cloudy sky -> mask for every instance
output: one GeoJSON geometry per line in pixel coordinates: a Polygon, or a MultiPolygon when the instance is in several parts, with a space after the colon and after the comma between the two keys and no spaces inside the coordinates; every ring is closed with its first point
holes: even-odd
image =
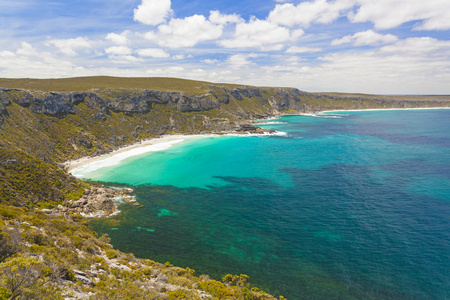
{"type": "Polygon", "coordinates": [[[17,78],[51,78],[95,75],[163,77],[175,77],[216,82],[225,82],[269,86],[289,86],[312,92],[320,91],[357,92],[383,94],[450,94],[450,0],[442,0],[253,0],[207,1],[191,0],[0,0],[0,77],[17,78]]]}

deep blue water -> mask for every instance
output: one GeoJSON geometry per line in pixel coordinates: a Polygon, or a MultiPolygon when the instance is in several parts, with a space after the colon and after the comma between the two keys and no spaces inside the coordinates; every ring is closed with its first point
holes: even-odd
{"type": "Polygon", "coordinates": [[[249,137],[223,136],[188,140],[167,150],[130,159],[123,165],[103,169],[86,177],[133,186],[142,208],[122,205],[122,214],[111,219],[93,221],[92,226],[99,234],[108,233],[115,248],[143,257],[195,269],[197,275],[207,273],[218,280],[227,273],[248,274],[252,283],[274,294],[293,299],[450,299],[450,110],[410,110],[394,111],[335,112],[310,116],[287,116],[268,121],[263,126],[287,133],[279,136],[249,137]]]}

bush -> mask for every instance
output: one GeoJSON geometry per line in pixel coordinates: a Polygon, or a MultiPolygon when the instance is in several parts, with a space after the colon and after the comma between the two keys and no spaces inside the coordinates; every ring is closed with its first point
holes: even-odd
{"type": "Polygon", "coordinates": [[[112,259],[117,257],[117,254],[115,250],[107,250],[106,253],[106,255],[108,259],[112,259]]]}
{"type": "Polygon", "coordinates": [[[20,248],[20,243],[21,237],[20,233],[16,230],[10,230],[5,228],[4,230],[0,229],[0,263],[7,258],[18,252],[20,248]]]}
{"type": "Polygon", "coordinates": [[[37,279],[41,276],[41,271],[43,267],[43,263],[33,258],[20,256],[5,260],[0,266],[0,274],[3,274],[0,278],[0,286],[7,290],[8,293],[11,294],[10,299],[16,299],[23,293],[31,287],[36,284],[37,279]]]}

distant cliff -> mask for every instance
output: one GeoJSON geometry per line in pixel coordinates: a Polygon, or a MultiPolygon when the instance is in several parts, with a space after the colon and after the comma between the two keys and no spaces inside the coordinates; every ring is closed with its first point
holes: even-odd
{"type": "Polygon", "coordinates": [[[228,85],[167,78],[132,78],[92,77],[54,80],[12,79],[0,79],[0,147],[11,151],[20,150],[38,159],[55,163],[85,155],[98,154],[129,143],[167,133],[188,133],[221,132],[243,129],[242,125],[259,118],[263,118],[284,114],[293,114],[338,109],[396,108],[415,107],[435,107],[450,106],[450,97],[436,96],[413,97],[409,96],[380,96],[347,94],[318,94],[303,92],[297,89],[228,85]]]}

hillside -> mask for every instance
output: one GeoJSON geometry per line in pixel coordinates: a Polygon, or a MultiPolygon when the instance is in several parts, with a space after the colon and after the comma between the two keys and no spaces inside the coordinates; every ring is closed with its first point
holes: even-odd
{"type": "Polygon", "coordinates": [[[139,298],[150,294],[158,299],[275,299],[255,288],[251,288],[245,275],[238,276],[226,275],[220,283],[205,276],[196,277],[193,270],[180,268],[140,259],[113,249],[107,236],[99,237],[88,229],[83,218],[67,208],[84,195],[90,193],[96,187],[76,179],[60,167],[63,161],[89,155],[98,155],[141,140],[173,133],[212,133],[258,131],[256,127],[249,124],[252,120],[284,114],[293,114],[342,109],[441,107],[450,107],[450,96],[383,96],[333,93],[327,94],[309,93],[294,89],[221,84],[169,78],[140,78],[84,77],[63,79],[0,79],[0,299],[34,299],[39,298],[60,299],[72,293],[77,300],[91,296],[96,299],[110,299],[139,298]],[[50,210],[59,206],[58,215],[50,210]]]}

